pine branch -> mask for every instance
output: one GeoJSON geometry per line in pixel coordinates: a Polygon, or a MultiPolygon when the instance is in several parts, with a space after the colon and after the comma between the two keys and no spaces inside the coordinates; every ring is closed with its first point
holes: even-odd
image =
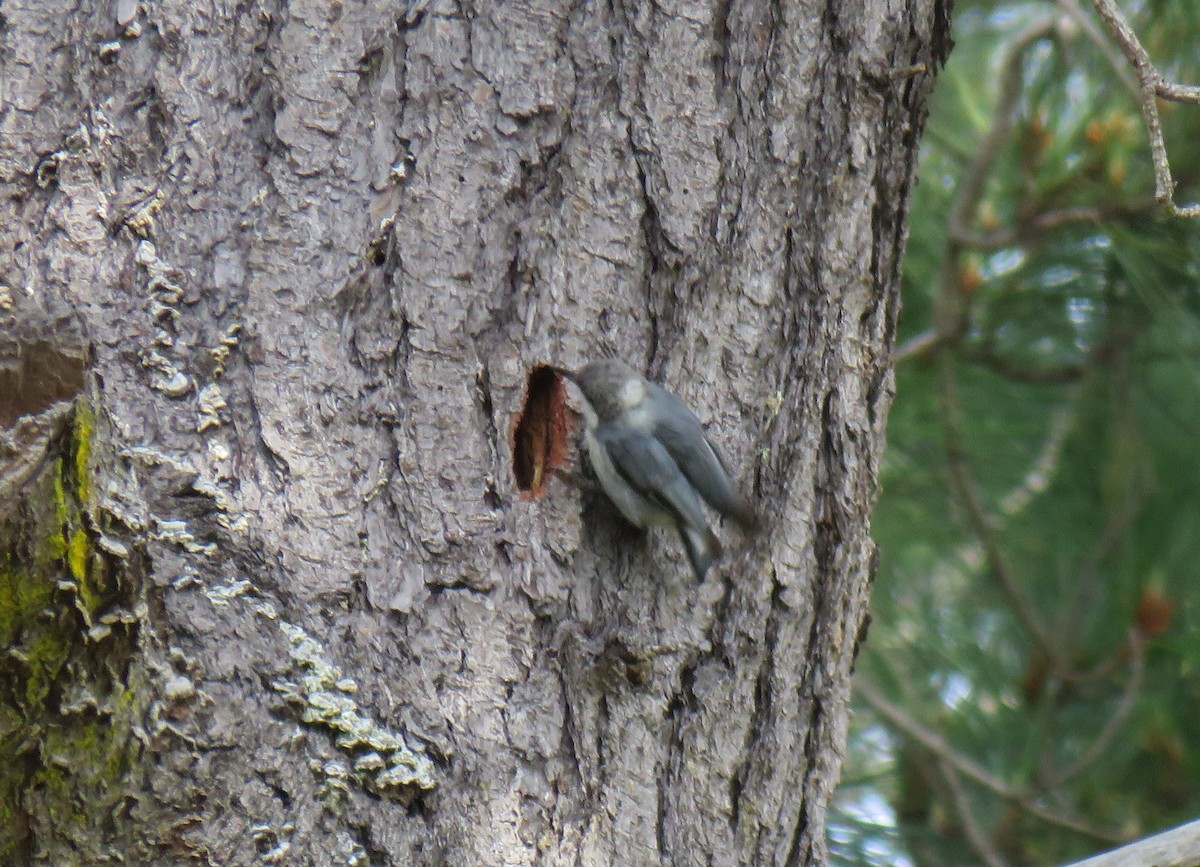
{"type": "Polygon", "coordinates": [[[860,675],[855,682],[855,691],[877,714],[902,734],[921,745],[963,776],[981,785],[1003,799],[1013,803],[1029,814],[1049,824],[1098,840],[1111,843],[1119,843],[1122,837],[1114,832],[1094,827],[1074,817],[1053,810],[1040,804],[1033,793],[1014,786],[995,776],[971,759],[954,749],[940,735],[921,724],[884,696],[860,675]]]}
{"type": "Polygon", "coordinates": [[[1094,7],[1127,59],[1132,64],[1139,83],[1140,104],[1150,141],[1155,172],[1155,192],[1157,201],[1172,216],[1188,218],[1200,218],[1200,204],[1178,206],[1174,200],[1175,182],[1172,176],[1156,99],[1195,104],[1200,104],[1200,87],[1178,84],[1167,81],[1154,64],[1133,29],[1112,0],[1093,0],[1094,7]]]}

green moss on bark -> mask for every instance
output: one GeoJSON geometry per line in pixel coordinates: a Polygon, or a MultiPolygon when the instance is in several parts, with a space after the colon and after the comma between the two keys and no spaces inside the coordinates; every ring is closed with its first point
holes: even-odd
{"type": "Polygon", "coordinates": [[[114,829],[114,814],[124,798],[123,782],[141,752],[133,732],[142,712],[136,663],[137,625],[118,621],[111,629],[93,630],[95,622],[113,608],[133,609],[136,561],[112,560],[96,546],[104,521],[94,508],[92,479],[95,416],[86,406],[76,412],[73,424],[54,446],[46,463],[21,493],[21,499],[0,524],[0,641],[8,652],[0,656],[0,754],[13,759],[0,765],[0,863],[24,863],[37,851],[75,851],[82,857],[114,829]]]}

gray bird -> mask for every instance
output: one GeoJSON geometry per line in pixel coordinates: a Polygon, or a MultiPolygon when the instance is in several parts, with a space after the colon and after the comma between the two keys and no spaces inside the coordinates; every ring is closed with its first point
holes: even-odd
{"type": "Polygon", "coordinates": [[[638,527],[665,526],[677,529],[699,581],[720,554],[720,544],[708,524],[703,502],[719,513],[734,519],[745,532],[753,531],[757,522],[751,505],[737,492],[727,467],[693,413],[682,402],[659,385],[649,381],[619,360],[605,359],[589,363],[577,372],[560,371],[583,392],[584,438],[595,472],[606,494],[626,519],[638,527]]]}

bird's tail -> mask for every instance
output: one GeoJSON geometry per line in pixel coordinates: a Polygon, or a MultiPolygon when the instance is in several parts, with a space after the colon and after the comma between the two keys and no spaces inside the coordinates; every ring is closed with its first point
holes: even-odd
{"type": "Polygon", "coordinates": [[[720,542],[708,526],[694,527],[680,521],[677,525],[678,530],[697,580],[702,581],[710,567],[720,555],[721,551],[720,542]]]}

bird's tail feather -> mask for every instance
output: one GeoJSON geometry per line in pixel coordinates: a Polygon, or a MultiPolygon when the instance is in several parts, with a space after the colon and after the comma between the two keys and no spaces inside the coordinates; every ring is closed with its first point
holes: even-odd
{"type": "Polygon", "coordinates": [[[680,521],[677,526],[691,565],[698,580],[702,581],[710,567],[720,555],[721,551],[720,542],[708,526],[697,528],[680,521]]]}

